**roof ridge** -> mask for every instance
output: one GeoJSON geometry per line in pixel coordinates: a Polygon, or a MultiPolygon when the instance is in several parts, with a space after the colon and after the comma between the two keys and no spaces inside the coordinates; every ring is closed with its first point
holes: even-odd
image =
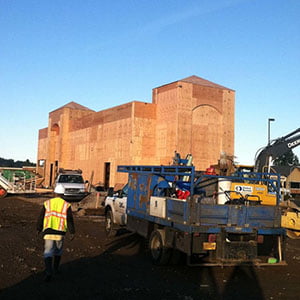
{"type": "Polygon", "coordinates": [[[72,101],[54,110],[58,110],[63,108],[67,108],[81,110],[85,110],[94,111],[92,110],[91,109],[87,107],[77,103],[73,101],[72,101]]]}
{"type": "Polygon", "coordinates": [[[235,91],[231,89],[224,86],[220,85],[208,80],[202,78],[195,75],[194,75],[187,77],[183,79],[177,81],[179,81],[186,82],[194,84],[202,85],[203,86],[214,87],[216,88],[229,90],[233,91],[235,91]]]}

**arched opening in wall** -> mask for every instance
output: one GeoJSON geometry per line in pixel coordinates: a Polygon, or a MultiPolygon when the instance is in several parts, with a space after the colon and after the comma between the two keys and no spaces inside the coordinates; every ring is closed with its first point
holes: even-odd
{"type": "Polygon", "coordinates": [[[217,164],[220,154],[222,146],[222,114],[216,109],[212,106],[208,105],[201,105],[193,109],[192,115],[192,127],[191,148],[191,152],[193,156],[193,164],[200,170],[204,170],[213,164],[217,164]]]}
{"type": "Polygon", "coordinates": [[[56,123],[52,125],[50,134],[49,155],[49,186],[53,186],[54,181],[57,174],[58,174],[59,165],[58,156],[59,158],[59,153],[58,144],[59,146],[58,140],[60,129],[59,125],[56,123]]]}
{"type": "Polygon", "coordinates": [[[53,124],[51,128],[51,133],[54,133],[54,135],[59,135],[60,129],[59,125],[57,124],[53,124]]]}

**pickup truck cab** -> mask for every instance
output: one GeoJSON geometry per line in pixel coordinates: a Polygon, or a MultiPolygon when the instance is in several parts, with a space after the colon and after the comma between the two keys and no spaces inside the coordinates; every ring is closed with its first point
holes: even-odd
{"type": "Polygon", "coordinates": [[[126,225],[127,221],[126,209],[127,205],[128,185],[126,184],[120,191],[114,192],[113,189],[109,189],[108,195],[105,199],[105,228],[107,236],[115,236],[117,229],[121,227],[126,225]]]}
{"type": "Polygon", "coordinates": [[[86,196],[88,195],[85,184],[89,181],[84,181],[83,177],[82,176],[81,170],[68,170],[60,169],[60,170],[55,182],[55,188],[59,186],[63,188],[64,192],[64,199],[68,201],[72,201],[76,202],[81,200],[86,196]]]}

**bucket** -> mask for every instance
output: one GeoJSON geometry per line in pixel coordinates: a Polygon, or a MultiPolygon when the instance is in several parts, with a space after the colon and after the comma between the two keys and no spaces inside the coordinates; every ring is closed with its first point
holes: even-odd
{"type": "Polygon", "coordinates": [[[224,178],[219,178],[218,181],[218,191],[217,204],[225,204],[228,200],[224,192],[225,191],[230,191],[231,185],[231,181],[227,180],[224,178]]]}

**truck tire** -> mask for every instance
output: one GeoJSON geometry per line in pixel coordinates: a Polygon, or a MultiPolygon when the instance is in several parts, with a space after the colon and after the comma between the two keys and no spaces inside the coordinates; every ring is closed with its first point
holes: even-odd
{"type": "Polygon", "coordinates": [[[108,237],[112,237],[116,235],[117,230],[115,228],[115,224],[113,222],[113,211],[112,213],[111,209],[108,209],[105,214],[105,230],[106,234],[108,237]]]}
{"type": "Polygon", "coordinates": [[[165,247],[165,238],[164,231],[159,229],[157,229],[152,232],[149,239],[149,245],[150,253],[153,263],[157,265],[166,265],[169,263],[172,252],[170,248],[165,247]]]}
{"type": "Polygon", "coordinates": [[[5,189],[1,188],[0,189],[0,199],[5,197],[7,195],[7,191],[5,189]]]}

